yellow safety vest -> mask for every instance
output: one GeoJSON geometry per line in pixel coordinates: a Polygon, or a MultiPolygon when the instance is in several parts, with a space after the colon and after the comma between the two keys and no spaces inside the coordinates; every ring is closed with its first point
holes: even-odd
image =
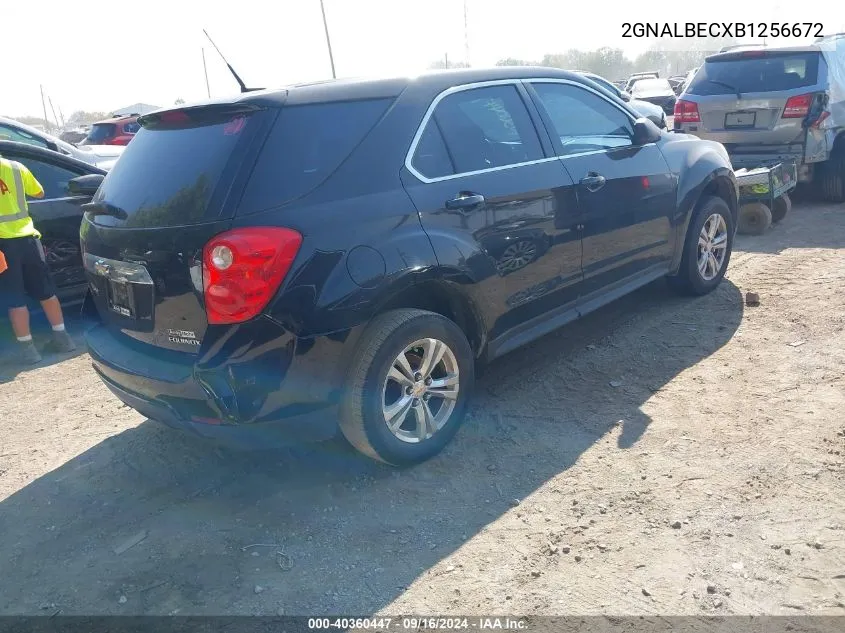
{"type": "Polygon", "coordinates": [[[22,164],[0,157],[0,239],[6,239],[33,236],[40,238],[40,234],[36,229],[29,214],[26,195],[36,196],[43,194],[43,188],[28,169],[22,164]]]}

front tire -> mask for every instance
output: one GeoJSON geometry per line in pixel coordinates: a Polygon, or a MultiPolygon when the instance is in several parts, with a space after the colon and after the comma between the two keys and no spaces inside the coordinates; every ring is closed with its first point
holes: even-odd
{"type": "Polygon", "coordinates": [[[453,438],[462,424],[474,381],[474,360],[472,350],[464,334],[455,323],[439,314],[415,309],[401,309],[388,312],[373,320],[362,335],[351,363],[346,388],[340,409],[340,427],[343,434],[354,447],[371,458],[396,466],[408,466],[422,462],[439,453],[453,438]]]}
{"type": "Polygon", "coordinates": [[[701,200],[691,221],[686,236],[681,264],[677,274],[669,278],[670,284],[681,293],[691,295],[704,295],[715,289],[724,277],[730,260],[735,232],[732,214],[726,202],[721,198],[710,196],[701,200]]]}

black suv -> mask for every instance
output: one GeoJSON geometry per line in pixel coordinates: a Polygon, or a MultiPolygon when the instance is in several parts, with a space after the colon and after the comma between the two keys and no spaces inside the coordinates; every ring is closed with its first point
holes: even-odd
{"type": "Polygon", "coordinates": [[[141,129],[87,206],[80,233],[90,290],[84,310],[99,321],[86,335],[97,374],[121,400],[148,417],[202,434],[260,446],[332,436],[338,428],[361,452],[394,465],[414,464],[438,453],[460,428],[478,367],[661,276],[693,295],[707,293],[719,284],[728,265],[736,226],[737,186],[724,148],[717,143],[663,131],[578,74],[544,68],[445,71],[410,79],[324,82],[245,94],[231,100],[153,113],[140,118],[141,129]]]}

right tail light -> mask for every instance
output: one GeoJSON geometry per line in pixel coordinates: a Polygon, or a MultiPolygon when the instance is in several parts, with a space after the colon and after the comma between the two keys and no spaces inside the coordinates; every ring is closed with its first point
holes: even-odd
{"type": "Polygon", "coordinates": [[[302,244],[302,235],[293,229],[273,227],[250,227],[231,230],[216,236],[207,243],[203,250],[203,285],[206,310],[209,324],[230,324],[244,322],[258,315],[273,297],[285,278],[302,244]]]}

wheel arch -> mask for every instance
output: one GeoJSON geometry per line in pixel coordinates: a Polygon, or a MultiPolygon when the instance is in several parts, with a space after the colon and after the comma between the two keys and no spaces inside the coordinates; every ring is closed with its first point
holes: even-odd
{"type": "MultiPolygon", "coordinates": [[[[709,170],[705,177],[698,176],[699,180],[696,187],[687,187],[678,208],[683,212],[684,221],[679,224],[679,230],[677,235],[678,245],[671,268],[672,272],[677,272],[680,267],[686,242],[688,230],[693,218],[703,199],[710,196],[714,196],[723,199],[729,207],[735,230],[738,223],[738,187],[732,171],[724,166],[709,170]]],[[[694,175],[688,174],[688,178],[694,175]]]]}
{"type": "Polygon", "coordinates": [[[486,329],[478,309],[468,295],[460,290],[461,280],[449,281],[429,279],[399,289],[390,295],[381,303],[376,311],[377,314],[396,309],[404,308],[425,310],[442,315],[457,324],[467,338],[477,359],[487,344],[486,329]]]}

